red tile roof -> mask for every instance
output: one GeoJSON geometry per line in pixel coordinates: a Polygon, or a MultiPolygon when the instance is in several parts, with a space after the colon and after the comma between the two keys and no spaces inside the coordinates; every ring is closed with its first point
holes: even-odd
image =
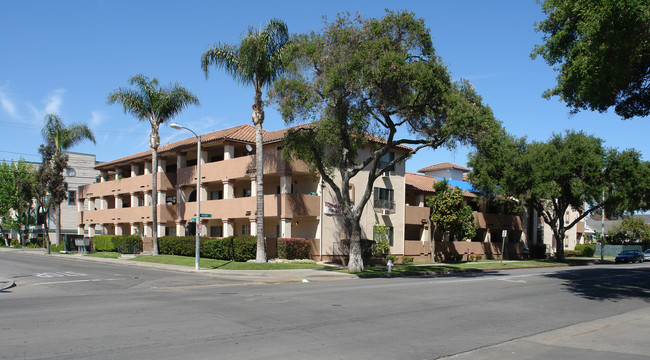
{"type": "MultiPolygon", "coordinates": [[[[410,190],[414,191],[430,193],[430,194],[434,193],[433,185],[441,181],[433,177],[414,173],[406,172],[405,177],[406,190],[410,190]]],[[[463,196],[468,197],[477,197],[477,195],[471,192],[462,189],[463,196]]]]}
{"type": "Polygon", "coordinates": [[[448,162],[443,162],[445,163],[440,163],[429,166],[423,168],[418,170],[418,172],[423,173],[438,170],[456,169],[464,172],[468,172],[471,170],[462,166],[458,165],[448,162]]]}

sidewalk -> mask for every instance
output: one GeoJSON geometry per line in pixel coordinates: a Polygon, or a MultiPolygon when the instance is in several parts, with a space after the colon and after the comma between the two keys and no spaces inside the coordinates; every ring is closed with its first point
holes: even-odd
{"type": "MultiPolygon", "coordinates": [[[[99,258],[79,255],[75,254],[62,254],[54,253],[47,255],[46,251],[42,249],[19,249],[7,248],[1,247],[0,251],[15,252],[35,256],[49,256],[76,261],[81,261],[101,263],[108,263],[120,265],[182,272],[187,273],[194,273],[201,275],[230,280],[238,280],[243,282],[267,284],[278,283],[301,282],[307,281],[311,282],[330,281],[357,279],[357,275],[314,269],[269,270],[236,270],[204,269],[196,270],[192,267],[173,265],[142,262],[122,259],[99,258]]],[[[0,279],[0,286],[4,280],[0,279]]]]}

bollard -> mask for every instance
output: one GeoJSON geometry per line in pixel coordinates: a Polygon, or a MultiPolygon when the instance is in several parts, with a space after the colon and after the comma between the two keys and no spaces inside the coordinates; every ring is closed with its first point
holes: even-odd
{"type": "Polygon", "coordinates": [[[388,260],[387,265],[387,273],[390,274],[391,274],[393,265],[392,260],[388,260]]]}

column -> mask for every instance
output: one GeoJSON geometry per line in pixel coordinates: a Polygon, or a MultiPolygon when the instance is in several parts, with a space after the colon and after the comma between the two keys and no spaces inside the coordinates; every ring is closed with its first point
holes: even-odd
{"type": "Polygon", "coordinates": [[[202,183],[199,190],[200,190],[200,199],[202,202],[208,200],[208,196],[207,185],[202,183]]]}
{"type": "Polygon", "coordinates": [[[130,235],[137,235],[138,233],[138,227],[136,223],[131,222],[130,225],[130,235]]]}
{"type": "Polygon", "coordinates": [[[102,182],[102,183],[107,181],[108,175],[106,171],[101,171],[100,176],[100,182],[102,182]]]}
{"type": "Polygon", "coordinates": [[[158,237],[162,237],[165,236],[165,223],[158,223],[157,228],[157,233],[158,237]]]}
{"type": "Polygon", "coordinates": [[[176,220],[176,236],[185,236],[185,227],[182,221],[178,220],[177,222],[176,220]]]}
{"type": "Polygon", "coordinates": [[[160,173],[164,173],[166,169],[166,160],[164,159],[159,158],[158,161],[158,167],[157,172],[160,173]]]}
{"type": "Polygon", "coordinates": [[[224,186],[223,197],[225,199],[230,199],[234,198],[234,184],[228,179],[226,179],[222,181],[224,186]]]}
{"type": "Polygon", "coordinates": [[[147,161],[144,164],[144,173],[145,175],[153,173],[152,172],[152,163],[147,161]]]}
{"type": "Polygon", "coordinates": [[[234,145],[225,145],[224,148],[224,160],[234,159],[235,155],[234,145]]]}
{"type": "Polygon", "coordinates": [[[158,205],[162,205],[166,204],[166,194],[164,191],[160,191],[159,189],[158,193],[157,202],[158,205]]]}
{"type": "Polygon", "coordinates": [[[133,163],[131,165],[131,177],[133,177],[138,176],[139,166],[137,164],[133,163]]]}
{"type": "Polygon", "coordinates": [[[419,194],[417,195],[416,196],[416,200],[417,206],[422,207],[426,206],[425,205],[425,198],[423,194],[419,194]]]}
{"type": "Polygon", "coordinates": [[[119,223],[114,223],[114,229],[115,235],[123,235],[123,231],[122,228],[119,223]]]}
{"type": "Polygon", "coordinates": [[[133,191],[131,194],[130,192],[131,207],[138,207],[139,203],[139,201],[137,196],[133,191]]]}
{"type": "Polygon", "coordinates": [[[100,198],[100,210],[106,210],[108,207],[108,203],[105,197],[103,196],[101,197],[100,198]]]}
{"type": "Polygon", "coordinates": [[[182,168],[187,167],[186,155],[184,153],[180,152],[178,152],[176,157],[177,169],[178,170],[182,168]]]}
{"type": "Polygon", "coordinates": [[[234,235],[234,222],[231,222],[230,219],[222,219],[223,229],[223,236],[226,237],[234,235]]]}
{"type": "Polygon", "coordinates": [[[177,186],[176,189],[176,200],[178,205],[183,204],[186,202],[185,192],[184,192],[180,186],[177,186]]]}
{"type": "Polygon", "coordinates": [[[95,225],[90,224],[89,229],[88,236],[92,238],[93,237],[95,236],[95,225]]]}
{"type": "Polygon", "coordinates": [[[202,236],[207,236],[207,220],[200,219],[199,222],[200,225],[198,231],[199,229],[199,235],[202,236]]]}
{"type": "Polygon", "coordinates": [[[144,225],[144,236],[146,237],[150,237],[153,235],[153,231],[152,224],[151,222],[146,222],[144,225]]]}
{"type": "Polygon", "coordinates": [[[152,204],[152,196],[151,191],[146,191],[144,195],[144,206],[151,206],[152,204]]]}
{"type": "Polygon", "coordinates": [[[118,209],[123,208],[123,202],[121,196],[116,194],[115,197],[115,208],[118,209]]]}
{"type": "Polygon", "coordinates": [[[290,218],[281,218],[280,227],[281,237],[286,238],[290,238],[292,235],[292,230],[291,226],[292,219],[290,218]]]}
{"type": "Polygon", "coordinates": [[[250,175],[251,185],[251,196],[254,197],[257,195],[257,185],[256,178],[255,174],[251,174],[253,175],[250,175]]]}
{"type": "Polygon", "coordinates": [[[77,235],[84,235],[84,226],[82,225],[78,225],[77,228],[77,235]]]}
{"type": "Polygon", "coordinates": [[[252,236],[256,236],[257,234],[257,223],[255,218],[249,219],[250,221],[250,235],[252,236]]]}
{"type": "Polygon", "coordinates": [[[280,182],[281,194],[286,194],[291,193],[291,182],[292,180],[291,175],[282,175],[280,178],[280,182]]]}
{"type": "Polygon", "coordinates": [[[122,173],[121,169],[117,168],[115,168],[115,180],[119,180],[120,176],[121,178],[122,173]]]}

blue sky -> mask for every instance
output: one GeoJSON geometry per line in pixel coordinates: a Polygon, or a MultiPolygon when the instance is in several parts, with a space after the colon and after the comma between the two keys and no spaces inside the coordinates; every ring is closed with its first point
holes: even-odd
{"type": "MultiPolygon", "coordinates": [[[[636,148],[648,159],[650,125],[646,119],[621,120],[611,111],[605,114],[584,112],[572,116],[558,99],[544,100],[540,94],[555,83],[555,72],[541,60],[531,60],[529,55],[535,44],[541,43],[541,35],[534,32],[534,23],[544,18],[535,0],[485,1],[474,0],[382,1],[246,1],[236,2],[187,0],[183,1],[77,1],[61,0],[57,1],[0,1],[0,130],[2,134],[0,158],[39,161],[38,148],[43,141],[40,132],[45,114],[56,111],[67,125],[74,122],[86,122],[96,134],[97,144],[83,143],[70,151],[96,154],[99,161],[107,161],[148,149],[149,124],[139,122],[116,105],[106,105],[108,93],[121,86],[127,86],[128,77],[138,73],[157,78],[164,84],[177,81],[200,97],[201,106],[185,110],[175,121],[202,133],[250,122],[253,89],[236,83],[223,72],[214,69],[207,81],[200,67],[200,56],[209,46],[218,42],[237,43],[249,25],[257,27],[274,17],[284,20],[293,34],[322,29],[322,16],[333,18],[340,12],[359,12],[365,17],[381,17],[386,9],[406,9],[425,19],[439,55],[448,66],[454,79],[465,78],[471,81],[509,133],[535,140],[547,140],[552,133],[572,129],[581,130],[604,139],[607,146],[619,148],[636,148]]],[[[468,148],[424,150],[407,162],[407,170],[414,172],[423,167],[445,161],[466,165],[468,148]]],[[[264,126],[266,130],[277,130],[286,126],[274,108],[267,108],[264,126]]],[[[161,143],[175,141],[189,136],[165,126],[161,130],[161,143]]]]}

